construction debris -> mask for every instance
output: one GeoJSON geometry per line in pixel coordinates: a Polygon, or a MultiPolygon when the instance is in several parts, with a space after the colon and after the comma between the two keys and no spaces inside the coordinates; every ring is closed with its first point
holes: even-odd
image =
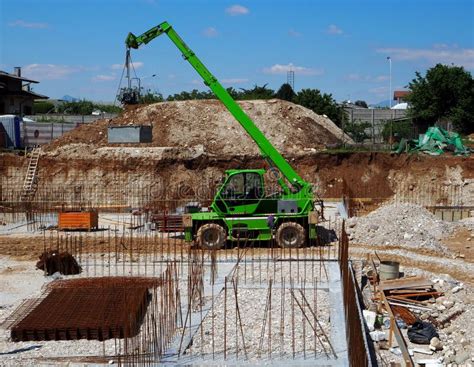
{"type": "Polygon", "coordinates": [[[51,250],[44,252],[40,255],[39,260],[36,265],[36,268],[44,271],[46,275],[51,275],[57,272],[64,275],[69,275],[78,274],[81,272],[81,268],[74,257],[70,253],[66,252],[60,252],[57,250],[51,250]]]}
{"type": "MultiPolygon", "coordinates": [[[[431,344],[432,339],[440,337],[436,331],[433,325],[427,322],[420,321],[416,321],[408,330],[407,334],[410,341],[416,344],[431,344]]],[[[435,340],[433,345],[437,345],[435,340]]]]}
{"type": "Polygon", "coordinates": [[[467,333],[473,333],[467,325],[470,316],[465,314],[464,302],[472,302],[459,293],[463,292],[464,285],[448,277],[429,278],[421,275],[409,274],[401,278],[378,282],[378,268],[373,260],[365,270],[370,277],[371,281],[364,291],[367,300],[371,297],[366,306],[377,311],[374,335],[382,335],[386,332],[388,341],[374,339],[381,358],[385,361],[395,361],[402,356],[405,360],[416,355],[412,353],[435,355],[437,363],[454,363],[459,355],[459,361],[471,353],[470,345],[463,336],[467,333]],[[407,348],[405,354],[403,345],[400,349],[391,348],[392,332],[396,332],[397,344],[405,344],[407,348]],[[417,347],[419,343],[429,345],[429,350],[417,347]],[[464,323],[456,322],[457,317],[464,317],[464,323]],[[391,350],[390,354],[386,352],[387,348],[391,350]]]}
{"type": "Polygon", "coordinates": [[[456,155],[468,155],[472,150],[463,145],[461,137],[458,133],[448,131],[442,128],[435,126],[433,126],[428,128],[425,134],[420,134],[418,139],[408,140],[402,139],[395,150],[399,154],[403,152],[422,152],[431,155],[440,155],[447,151],[451,151],[456,155]]]}

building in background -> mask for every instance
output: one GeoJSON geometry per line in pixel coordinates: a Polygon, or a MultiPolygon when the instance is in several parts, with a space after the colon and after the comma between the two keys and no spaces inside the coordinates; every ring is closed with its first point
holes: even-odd
{"type": "Polygon", "coordinates": [[[34,113],[33,108],[34,100],[43,99],[48,99],[49,97],[36,93],[32,91],[31,84],[36,84],[40,82],[21,77],[21,67],[15,67],[13,75],[4,71],[0,71],[0,115],[10,114],[19,116],[30,115],[34,113]]]}
{"type": "Polygon", "coordinates": [[[410,94],[411,93],[410,91],[400,90],[398,91],[394,91],[393,100],[397,102],[398,104],[407,102],[407,98],[410,94]]]}

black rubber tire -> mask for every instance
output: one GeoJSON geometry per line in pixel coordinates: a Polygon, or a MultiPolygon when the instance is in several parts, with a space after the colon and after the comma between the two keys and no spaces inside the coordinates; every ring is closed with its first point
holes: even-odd
{"type": "Polygon", "coordinates": [[[208,250],[217,250],[223,248],[226,242],[227,236],[225,229],[221,225],[214,223],[206,223],[200,227],[197,233],[196,238],[197,243],[200,248],[208,250]]]}
{"type": "Polygon", "coordinates": [[[299,224],[295,222],[286,222],[281,224],[278,228],[276,232],[276,241],[279,247],[284,248],[299,248],[303,246],[305,242],[306,236],[306,231],[304,227],[299,224]]]}

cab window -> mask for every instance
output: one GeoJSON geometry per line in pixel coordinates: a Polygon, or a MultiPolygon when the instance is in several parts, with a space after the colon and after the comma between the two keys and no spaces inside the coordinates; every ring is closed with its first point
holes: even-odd
{"type": "Polygon", "coordinates": [[[255,173],[240,173],[232,176],[228,181],[221,193],[222,197],[232,205],[245,204],[250,200],[250,201],[261,198],[263,194],[262,182],[259,174],[255,173]]]}

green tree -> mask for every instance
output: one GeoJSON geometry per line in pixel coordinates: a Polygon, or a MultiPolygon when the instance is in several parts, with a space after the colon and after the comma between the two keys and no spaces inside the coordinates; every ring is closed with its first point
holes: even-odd
{"type": "Polygon", "coordinates": [[[55,109],[55,107],[53,103],[46,101],[37,101],[39,102],[34,102],[34,111],[36,114],[40,114],[53,113],[55,109]]]}
{"type": "Polygon", "coordinates": [[[345,119],[345,114],[343,108],[339,106],[333,98],[331,94],[321,94],[320,90],[314,89],[303,89],[298,92],[294,100],[294,102],[312,110],[316,113],[321,115],[325,115],[333,121],[336,125],[341,126],[345,119]]]}
{"type": "Polygon", "coordinates": [[[275,94],[275,97],[279,99],[288,101],[292,102],[294,99],[296,95],[293,89],[290,84],[286,83],[284,83],[275,94]]]}
{"type": "Polygon", "coordinates": [[[191,92],[183,91],[179,93],[173,95],[169,95],[167,99],[167,101],[177,101],[194,100],[198,100],[211,99],[215,98],[214,94],[209,90],[205,91],[200,91],[194,88],[191,92]]]}
{"type": "Polygon", "coordinates": [[[67,102],[59,106],[58,109],[60,113],[65,113],[75,115],[89,115],[93,112],[94,108],[95,110],[93,102],[85,100],[80,100],[82,101],[72,102],[67,102]]]}
{"type": "Polygon", "coordinates": [[[382,135],[385,141],[389,141],[391,135],[396,141],[400,141],[402,138],[409,139],[414,139],[414,133],[413,122],[409,120],[405,120],[403,121],[385,121],[384,126],[382,131],[382,135]]]}
{"type": "Polygon", "coordinates": [[[352,122],[353,123],[347,122],[344,126],[344,132],[345,132],[356,142],[362,142],[370,137],[366,132],[366,128],[367,129],[371,127],[371,124],[368,122],[356,121],[352,122]]]}
{"type": "Polygon", "coordinates": [[[229,94],[230,94],[232,98],[236,100],[240,98],[240,92],[233,88],[233,87],[229,87],[226,89],[229,94]]]}
{"type": "Polygon", "coordinates": [[[149,89],[144,93],[141,94],[139,99],[139,103],[142,104],[149,104],[161,102],[165,101],[161,93],[154,91],[153,91],[149,89]]]}
{"type": "Polygon", "coordinates": [[[451,120],[457,130],[464,133],[469,133],[474,131],[474,82],[471,74],[462,67],[438,64],[426,71],[426,75],[422,76],[419,72],[416,72],[416,78],[409,83],[409,87],[411,94],[407,97],[410,104],[410,115],[414,117],[417,122],[425,126],[432,125],[440,119],[446,119],[451,120]]]}
{"type": "Polygon", "coordinates": [[[251,89],[247,89],[241,88],[242,93],[241,91],[239,98],[239,99],[244,100],[268,99],[275,98],[275,93],[273,89],[267,88],[267,84],[262,85],[264,86],[253,85],[255,86],[251,89]]]}

